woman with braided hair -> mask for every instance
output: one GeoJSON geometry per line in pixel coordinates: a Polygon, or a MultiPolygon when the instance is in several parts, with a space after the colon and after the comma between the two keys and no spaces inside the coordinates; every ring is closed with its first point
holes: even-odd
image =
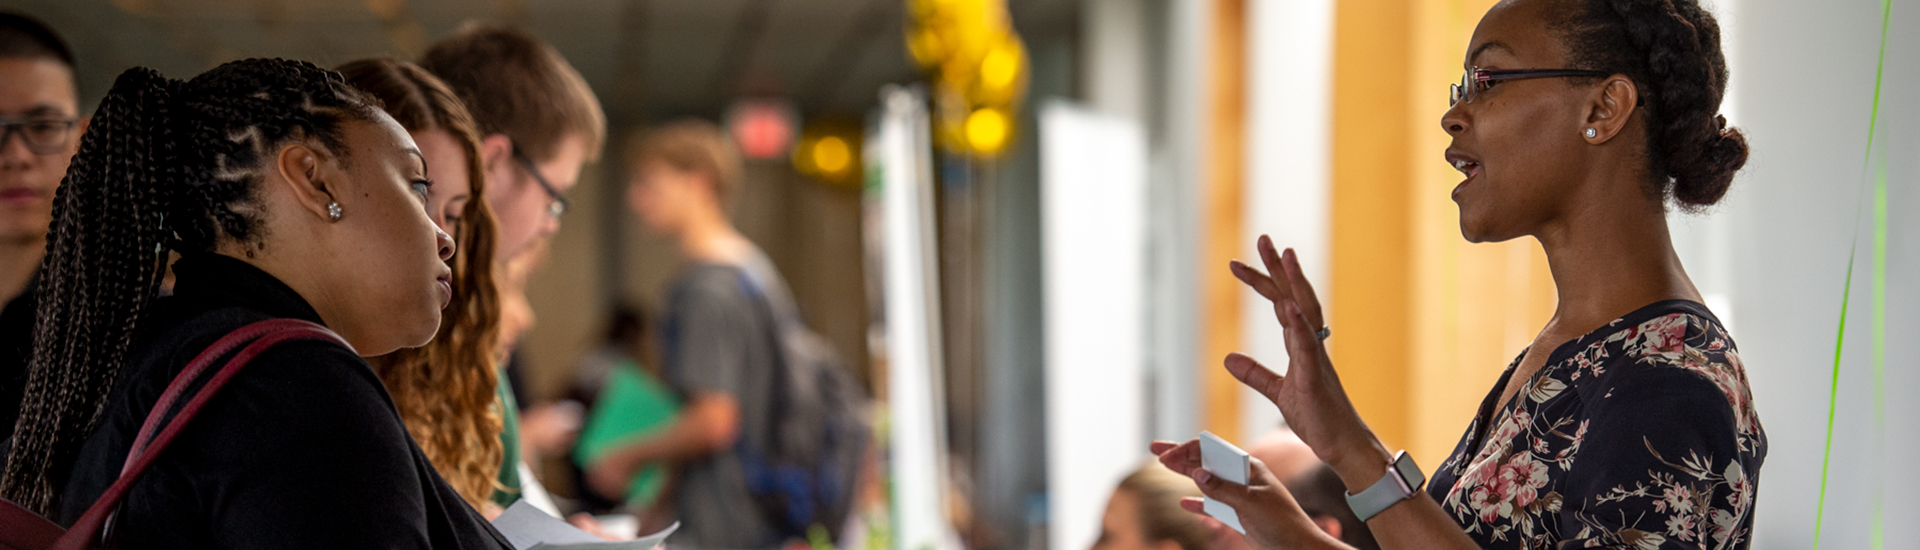
{"type": "Polygon", "coordinates": [[[141,67],[122,73],[99,107],[56,200],[28,385],[11,459],[0,479],[0,496],[67,524],[73,522],[117,477],[140,425],[176,373],[201,350],[237,328],[262,320],[286,317],[324,324],[351,346],[305,340],[275,346],[257,357],[212,398],[120,504],[111,531],[123,548],[502,548],[510,546],[442,479],[412,440],[377,376],[362,358],[424,344],[434,335],[451,294],[452,238],[437,229],[425,211],[432,185],[420,152],[405,130],[339,75],[303,62],[253,59],[228,63],[182,83],[141,67]],[[167,250],[178,251],[174,296],[154,298],[167,250]]]}
{"type": "Polygon", "coordinates": [[[454,298],[443,314],[439,334],[427,345],[369,359],[386,385],[408,430],[444,479],[474,508],[497,513],[500,507],[490,500],[502,462],[501,419],[496,389],[498,372],[496,362],[501,312],[494,272],[495,220],[485,198],[478,129],[467,109],[442,81],[415,64],[388,57],[353,61],[337,68],[350,84],[380,100],[385,111],[412,135],[435,182],[428,210],[437,225],[454,237],[461,253],[452,260],[454,298]]]}
{"type": "MultiPolygon", "coordinates": [[[[1233,262],[1235,276],[1273,303],[1289,352],[1284,376],[1243,355],[1231,354],[1224,365],[1240,381],[1271,399],[1294,429],[1341,477],[1356,515],[1365,520],[1383,549],[1545,548],[1744,549],[1750,545],[1756,487],[1767,446],[1733,339],[1702,302],[1671,245],[1666,218],[1670,206],[1693,212],[1718,202],[1747,158],[1745,138],[1716,114],[1728,83],[1717,21],[1694,0],[1503,0],[1482,18],[1467,49],[1464,75],[1440,124],[1453,140],[1444,158],[1467,177],[1452,192],[1464,238],[1475,243],[1534,237],[1545,249],[1559,298],[1556,313],[1489,392],[1451,456],[1431,471],[1431,485],[1406,453],[1389,454],[1349,401],[1322,341],[1332,333],[1291,249],[1281,254],[1264,236],[1258,243],[1264,270],[1233,262]]],[[[1197,442],[1152,444],[1163,463],[1193,478],[1205,494],[1234,508],[1250,542],[1270,549],[1345,548],[1320,532],[1257,458],[1247,485],[1229,483],[1202,468],[1197,442]]]]}

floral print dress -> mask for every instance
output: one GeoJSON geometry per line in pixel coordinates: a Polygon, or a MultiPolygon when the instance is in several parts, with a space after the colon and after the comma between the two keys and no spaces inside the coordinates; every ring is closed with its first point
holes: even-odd
{"type": "Polygon", "coordinates": [[[1651,304],[1559,347],[1507,406],[1497,410],[1508,376],[1491,390],[1453,454],[1433,473],[1428,492],[1484,549],[1619,548],[1746,549],[1750,543],[1755,490],[1767,443],[1755,412],[1740,357],[1725,330],[1704,306],[1690,301],[1671,300],[1651,304]]]}

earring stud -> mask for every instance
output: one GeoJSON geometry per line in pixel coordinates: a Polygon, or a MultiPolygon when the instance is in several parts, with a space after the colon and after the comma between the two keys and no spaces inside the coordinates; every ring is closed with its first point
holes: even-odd
{"type": "Polygon", "coordinates": [[[327,206],[328,216],[334,221],[338,221],[342,215],[342,207],[336,202],[330,202],[327,206]]]}
{"type": "Polygon", "coordinates": [[[1593,128],[1587,128],[1584,132],[1584,136],[1589,139],[1597,137],[1597,130],[1593,128]]]}

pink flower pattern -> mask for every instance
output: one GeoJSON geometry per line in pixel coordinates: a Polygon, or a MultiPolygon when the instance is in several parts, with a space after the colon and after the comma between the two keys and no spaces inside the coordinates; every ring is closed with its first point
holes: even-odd
{"type": "Polygon", "coordinates": [[[1699,304],[1669,300],[1647,306],[1559,348],[1532,379],[1505,406],[1495,407],[1505,384],[1494,387],[1451,457],[1433,474],[1429,492],[1483,548],[1627,548],[1746,549],[1750,543],[1755,488],[1766,445],[1737,350],[1716,319],[1699,304]]]}

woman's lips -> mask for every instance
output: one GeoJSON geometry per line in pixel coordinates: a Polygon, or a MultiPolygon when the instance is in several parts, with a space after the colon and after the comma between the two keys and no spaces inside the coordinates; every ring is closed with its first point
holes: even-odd
{"type": "Polygon", "coordinates": [[[443,308],[450,303],[452,297],[451,280],[450,274],[439,276],[436,280],[441,291],[441,307],[443,308]]]}
{"type": "Polygon", "coordinates": [[[1452,191],[1451,196],[1457,200],[1462,190],[1476,177],[1481,173],[1483,166],[1475,161],[1457,157],[1448,159],[1454,168],[1464,174],[1467,177],[1459,183],[1452,191]]]}
{"type": "Polygon", "coordinates": [[[31,205],[40,202],[44,200],[45,194],[30,188],[10,188],[6,189],[0,189],[0,203],[16,206],[23,205],[31,205]]]}

